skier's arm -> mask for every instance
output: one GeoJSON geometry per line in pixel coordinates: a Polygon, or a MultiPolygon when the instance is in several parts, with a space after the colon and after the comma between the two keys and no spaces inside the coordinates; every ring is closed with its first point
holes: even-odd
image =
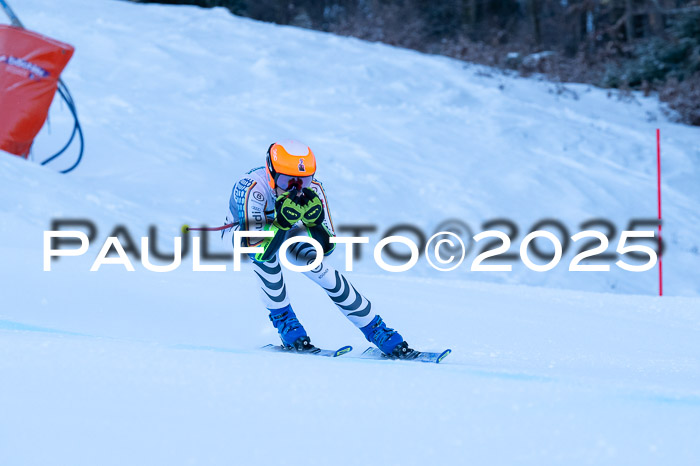
{"type": "MultiPolygon", "coordinates": [[[[235,214],[235,218],[239,223],[238,229],[244,231],[264,231],[266,223],[265,212],[266,204],[264,187],[258,183],[255,179],[248,177],[244,177],[237,182],[234,187],[230,202],[230,211],[235,214]]],[[[243,238],[243,246],[257,246],[262,242],[262,238],[243,238]]]]}
{"type": "MultiPolygon", "coordinates": [[[[244,177],[235,184],[230,201],[230,211],[235,213],[239,230],[255,232],[269,231],[278,232],[268,223],[266,193],[265,187],[252,177],[244,177]]],[[[259,246],[263,248],[264,252],[260,254],[248,254],[251,259],[258,262],[270,260],[274,256],[285,236],[281,234],[271,238],[247,237],[242,239],[242,246],[259,246]],[[276,237],[276,242],[270,249],[270,242],[276,237]]]]}
{"type": "Polygon", "coordinates": [[[303,209],[302,221],[306,227],[308,235],[316,240],[322,245],[325,256],[329,255],[335,249],[335,243],[330,243],[330,238],[335,236],[332,225],[330,213],[324,191],[320,183],[314,181],[311,188],[304,188],[304,199],[302,203],[303,209]]]}
{"type": "Polygon", "coordinates": [[[256,254],[254,259],[259,262],[263,262],[271,260],[278,251],[286,236],[287,231],[299,221],[302,215],[302,208],[296,201],[298,192],[295,189],[290,192],[279,196],[275,203],[275,218],[272,224],[265,225],[265,231],[271,231],[275,234],[269,238],[264,238],[262,244],[263,252],[256,254]]]}
{"type": "Polygon", "coordinates": [[[318,195],[323,205],[324,209],[324,217],[323,224],[330,235],[334,237],[335,233],[328,201],[325,191],[322,184],[318,181],[314,180],[311,185],[311,189],[318,195]]]}

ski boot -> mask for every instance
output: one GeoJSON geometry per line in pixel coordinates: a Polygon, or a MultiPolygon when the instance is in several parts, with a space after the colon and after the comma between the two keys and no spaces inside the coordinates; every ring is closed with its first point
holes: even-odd
{"type": "Polygon", "coordinates": [[[418,353],[410,348],[401,335],[393,329],[387,327],[379,315],[377,314],[370,324],[360,329],[363,333],[368,341],[376,345],[387,357],[399,359],[411,359],[411,357],[416,357],[418,353]]]}
{"type": "Polygon", "coordinates": [[[283,344],[288,350],[303,351],[308,351],[316,348],[310,343],[310,339],[305,330],[298,320],[290,304],[285,307],[280,309],[270,310],[269,317],[275,328],[277,329],[283,344]]]}

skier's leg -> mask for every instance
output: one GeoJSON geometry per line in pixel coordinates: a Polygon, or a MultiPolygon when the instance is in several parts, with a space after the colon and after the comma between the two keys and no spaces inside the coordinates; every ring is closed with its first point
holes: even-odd
{"type": "MultiPolygon", "coordinates": [[[[266,262],[258,262],[254,260],[255,255],[248,255],[252,262],[251,267],[255,274],[259,285],[259,293],[262,303],[270,312],[269,317],[279,334],[284,345],[294,347],[299,350],[311,348],[310,340],[305,330],[298,320],[290,304],[280,265],[276,256],[266,262]]],[[[234,227],[222,231],[221,238],[236,249],[234,243],[236,230],[244,230],[249,228],[253,231],[260,231],[264,228],[263,206],[261,202],[266,198],[264,193],[252,178],[245,178],[235,185],[230,198],[225,225],[232,223],[234,227]],[[252,191],[253,195],[249,196],[252,191]]],[[[249,240],[241,239],[241,246],[251,246],[260,244],[260,241],[251,244],[249,240]]]]}
{"type": "MultiPolygon", "coordinates": [[[[317,267],[303,274],[323,288],[331,299],[345,316],[358,328],[362,328],[371,322],[376,315],[372,308],[371,302],[356,289],[347,279],[344,275],[324,261],[317,267]]],[[[299,265],[306,265],[312,262],[316,256],[316,252],[309,243],[297,243],[288,249],[287,257],[292,264],[299,265]]]]}
{"type": "MultiPolygon", "coordinates": [[[[385,353],[390,354],[399,348],[408,348],[401,335],[393,329],[387,328],[380,316],[375,313],[369,300],[355,289],[342,273],[324,262],[310,271],[303,274],[322,287],[340,310],[351,322],[363,332],[367,340],[376,345],[385,353]]],[[[295,265],[307,265],[312,263],[316,257],[316,250],[308,243],[299,242],[291,246],[287,252],[288,261],[295,265]]]]}
{"type": "Polygon", "coordinates": [[[252,267],[260,286],[259,292],[260,298],[267,309],[279,309],[289,305],[289,299],[280,264],[276,256],[270,262],[257,262],[252,260],[252,267]]]}
{"type": "Polygon", "coordinates": [[[270,312],[269,318],[279,333],[282,340],[285,345],[294,347],[299,350],[311,347],[310,340],[305,330],[298,320],[291,306],[284,281],[280,264],[276,255],[271,261],[265,262],[252,261],[253,270],[258,280],[260,288],[260,297],[264,305],[270,312]]]}

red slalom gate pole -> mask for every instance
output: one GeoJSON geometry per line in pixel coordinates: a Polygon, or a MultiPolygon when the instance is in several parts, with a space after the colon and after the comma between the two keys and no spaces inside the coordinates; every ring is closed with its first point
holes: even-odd
{"type": "Polygon", "coordinates": [[[660,129],[656,129],[657,149],[657,188],[658,210],[658,217],[659,223],[658,227],[659,257],[659,296],[663,296],[663,283],[662,260],[663,251],[662,250],[662,241],[661,237],[662,225],[661,193],[661,165],[660,134],[660,129]]]}

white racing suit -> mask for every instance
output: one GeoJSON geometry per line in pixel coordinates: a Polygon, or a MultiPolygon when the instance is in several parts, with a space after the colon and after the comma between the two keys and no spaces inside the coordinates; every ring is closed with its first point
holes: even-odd
{"type": "MultiPolygon", "coordinates": [[[[267,223],[271,223],[275,215],[274,209],[276,198],[275,193],[268,184],[266,171],[263,166],[250,171],[235,183],[230,199],[226,223],[238,223],[233,227],[223,232],[222,238],[226,241],[233,241],[233,230],[248,231],[262,231],[267,223]]],[[[339,271],[328,265],[325,260],[319,266],[303,274],[323,288],[342,313],[358,328],[366,327],[376,315],[372,309],[371,302],[358,292],[339,271]]],[[[269,310],[281,309],[290,304],[281,266],[277,253],[269,262],[257,262],[251,253],[250,257],[260,286],[260,297],[265,307],[269,310]]],[[[316,258],[316,251],[309,243],[301,242],[291,245],[287,251],[287,258],[293,265],[308,265],[316,258]]],[[[314,179],[310,187],[319,197],[324,207],[325,218],[324,224],[330,233],[335,234],[325,192],[321,183],[314,179]]],[[[305,226],[300,222],[289,230],[286,237],[299,236],[308,237],[305,226]]],[[[244,238],[242,246],[255,246],[263,242],[263,238],[244,238]]]]}

